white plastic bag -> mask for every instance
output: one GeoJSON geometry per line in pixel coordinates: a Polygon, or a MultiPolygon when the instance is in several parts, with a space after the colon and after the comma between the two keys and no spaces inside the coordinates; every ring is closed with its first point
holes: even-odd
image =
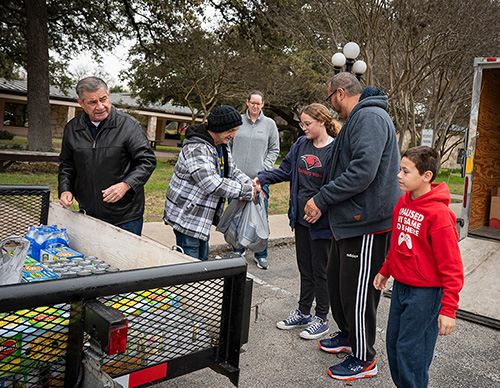
{"type": "Polygon", "coordinates": [[[27,255],[28,249],[30,244],[28,240],[20,236],[11,236],[0,241],[0,285],[3,285],[15,283],[19,283],[22,276],[22,271],[27,255]]]}
{"type": "Polygon", "coordinates": [[[254,201],[237,201],[233,200],[224,213],[216,230],[220,231],[224,234],[226,242],[237,248],[247,248],[255,252],[259,252],[265,249],[269,235],[269,228],[265,209],[264,200],[260,192],[254,201]]]}
{"type": "Polygon", "coordinates": [[[243,213],[243,210],[248,202],[243,200],[232,200],[224,212],[220,219],[216,230],[224,234],[225,241],[239,249],[245,248],[239,244],[238,239],[238,225],[240,220],[243,213]]]}

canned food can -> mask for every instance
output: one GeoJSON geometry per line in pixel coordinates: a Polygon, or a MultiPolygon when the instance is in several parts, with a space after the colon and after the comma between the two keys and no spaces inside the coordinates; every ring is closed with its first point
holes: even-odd
{"type": "Polygon", "coordinates": [[[69,270],[61,274],[61,278],[70,278],[77,277],[77,272],[72,270],[69,270]]]}

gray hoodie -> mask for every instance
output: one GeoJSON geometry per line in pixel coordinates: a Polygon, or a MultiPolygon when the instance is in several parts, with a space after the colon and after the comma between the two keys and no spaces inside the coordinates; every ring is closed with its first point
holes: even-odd
{"type": "Polygon", "coordinates": [[[380,90],[367,86],[360,97],[359,103],[352,110],[334,144],[334,151],[328,183],[321,188],[319,193],[313,197],[317,208],[328,206],[330,227],[336,240],[344,239],[371,233],[383,232],[391,229],[392,211],[398,199],[402,193],[399,187],[397,176],[399,172],[400,154],[395,130],[391,119],[386,111],[388,104],[388,97],[380,90]]]}

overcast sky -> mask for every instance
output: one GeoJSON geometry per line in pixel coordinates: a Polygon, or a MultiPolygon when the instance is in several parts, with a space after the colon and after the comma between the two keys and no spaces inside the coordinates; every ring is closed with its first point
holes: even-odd
{"type": "MultiPolygon", "coordinates": [[[[105,79],[109,86],[112,87],[118,85],[124,86],[126,88],[127,84],[126,81],[121,81],[119,78],[119,72],[127,68],[129,63],[126,61],[128,49],[132,44],[131,40],[122,44],[110,52],[103,53],[103,68],[106,73],[109,74],[109,79],[105,79]]],[[[84,75],[95,75],[107,77],[101,73],[99,74],[99,68],[96,62],[92,58],[91,53],[84,51],[70,61],[70,71],[73,72],[81,73],[80,69],[85,69],[87,74],[84,75]]]]}

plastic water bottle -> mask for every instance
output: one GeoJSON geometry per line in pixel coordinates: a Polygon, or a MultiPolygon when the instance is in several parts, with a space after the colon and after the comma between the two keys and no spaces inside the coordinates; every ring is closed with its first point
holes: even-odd
{"type": "Polygon", "coordinates": [[[42,248],[69,247],[69,238],[65,228],[58,229],[54,224],[48,231],[48,236],[46,242],[42,246],[42,248]]]}
{"type": "Polygon", "coordinates": [[[46,240],[46,230],[42,228],[38,228],[38,232],[33,245],[33,252],[32,250],[33,255],[32,258],[38,261],[40,261],[40,249],[42,248],[43,244],[46,240]]]}
{"type": "Polygon", "coordinates": [[[25,238],[30,242],[30,246],[28,252],[28,256],[34,259],[34,255],[35,243],[38,233],[38,231],[36,227],[32,226],[30,226],[27,233],[26,232],[25,238]]]}
{"type": "Polygon", "coordinates": [[[61,228],[60,231],[60,238],[63,242],[62,243],[66,245],[64,246],[69,246],[69,236],[68,236],[66,228],[61,228]]]}

